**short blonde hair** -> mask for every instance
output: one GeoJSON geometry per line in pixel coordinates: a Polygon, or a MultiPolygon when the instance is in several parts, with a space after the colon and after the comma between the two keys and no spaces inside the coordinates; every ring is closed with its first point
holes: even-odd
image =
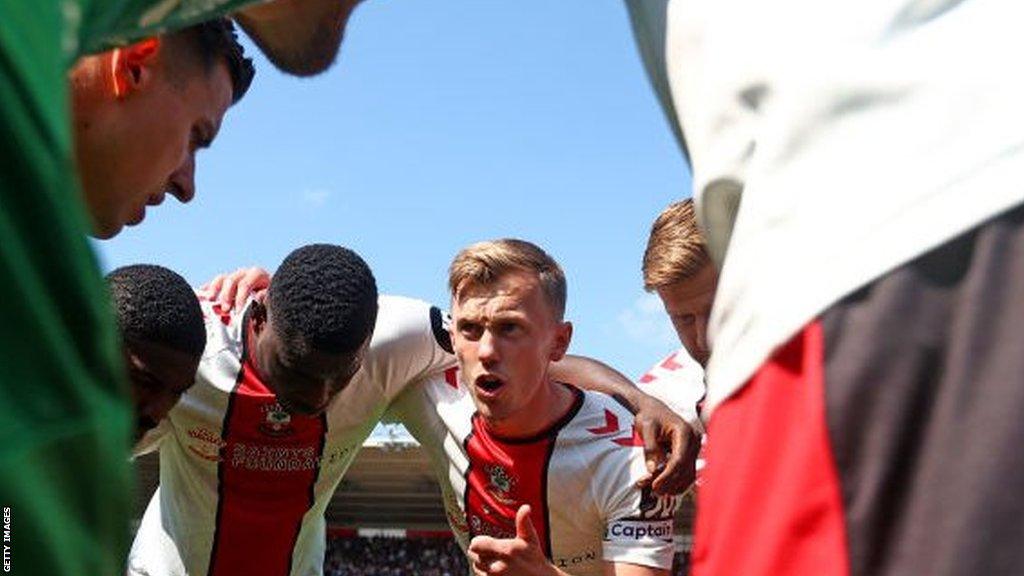
{"type": "Polygon", "coordinates": [[[555,314],[556,319],[561,320],[564,316],[567,290],[565,277],[561,268],[553,258],[535,244],[519,239],[505,238],[476,243],[460,251],[451,264],[449,270],[449,289],[453,298],[457,299],[459,295],[465,288],[473,286],[485,286],[494,282],[506,274],[517,271],[523,271],[537,275],[546,300],[555,314]]]}
{"type": "Polygon", "coordinates": [[[643,259],[642,267],[645,290],[651,291],[691,278],[705,266],[711,263],[704,238],[696,220],[694,204],[692,198],[670,204],[657,218],[652,227],[643,259]]]}

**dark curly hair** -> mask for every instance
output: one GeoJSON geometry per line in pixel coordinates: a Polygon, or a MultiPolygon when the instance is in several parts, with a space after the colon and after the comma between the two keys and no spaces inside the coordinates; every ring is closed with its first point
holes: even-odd
{"type": "Polygon", "coordinates": [[[126,340],[140,341],[160,344],[197,357],[201,355],[206,343],[206,334],[201,310],[196,295],[185,279],[169,269],[155,265],[140,264],[118,268],[106,276],[111,292],[122,337],[126,340]]]}
{"type": "Polygon", "coordinates": [[[372,333],[378,312],[378,294],[375,279],[369,267],[359,255],[344,247],[325,244],[315,244],[302,247],[289,254],[273,276],[269,290],[268,303],[275,332],[286,344],[293,354],[302,355],[312,350],[334,354],[353,353],[372,333]]]}

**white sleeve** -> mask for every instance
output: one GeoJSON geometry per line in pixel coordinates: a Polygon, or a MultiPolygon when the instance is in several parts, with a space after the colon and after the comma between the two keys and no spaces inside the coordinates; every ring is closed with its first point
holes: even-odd
{"type": "Polygon", "coordinates": [[[140,440],[134,445],[131,455],[132,459],[157,450],[172,428],[169,417],[165,417],[156,427],[146,432],[140,440]]]}
{"type": "Polygon", "coordinates": [[[402,424],[415,439],[422,444],[421,433],[423,428],[420,424],[425,422],[430,418],[432,406],[425,388],[430,385],[430,376],[415,380],[406,385],[403,390],[392,399],[381,419],[384,423],[397,424],[402,424]]]}
{"type": "Polygon", "coordinates": [[[647,394],[663,402],[676,412],[702,436],[705,432],[699,413],[699,407],[706,393],[703,368],[688,355],[685,349],[681,349],[663,360],[653,367],[638,380],[638,388],[647,394]]]}
{"type": "Polygon", "coordinates": [[[673,537],[674,515],[682,501],[682,495],[658,496],[651,491],[649,487],[639,488],[636,483],[646,472],[642,450],[634,449],[628,462],[624,462],[606,476],[610,482],[605,486],[617,486],[615,490],[609,491],[605,507],[605,534],[603,540],[603,559],[608,562],[619,562],[670,570],[672,566],[674,551],[673,537]]]}
{"type": "Polygon", "coordinates": [[[412,382],[432,374],[441,372],[455,364],[448,332],[447,314],[425,302],[408,298],[382,295],[376,324],[364,367],[372,379],[381,385],[389,403],[412,382]]]}

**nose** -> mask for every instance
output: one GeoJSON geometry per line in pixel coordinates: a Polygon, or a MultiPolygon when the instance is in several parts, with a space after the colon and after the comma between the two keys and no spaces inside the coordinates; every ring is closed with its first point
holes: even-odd
{"type": "Polygon", "coordinates": [[[172,175],[170,180],[171,186],[171,192],[180,202],[185,203],[190,201],[194,198],[195,194],[194,171],[195,173],[195,154],[190,152],[184,161],[172,175]]]}
{"type": "Polygon", "coordinates": [[[478,357],[481,362],[486,364],[496,362],[499,358],[498,352],[495,339],[491,331],[485,330],[481,336],[478,345],[478,357]]]}

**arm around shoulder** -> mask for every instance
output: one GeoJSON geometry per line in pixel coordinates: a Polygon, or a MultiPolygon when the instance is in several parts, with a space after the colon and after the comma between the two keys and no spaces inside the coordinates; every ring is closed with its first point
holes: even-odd
{"type": "Polygon", "coordinates": [[[554,379],[572,383],[582,388],[604,393],[617,398],[636,415],[636,425],[644,444],[650,481],[656,491],[662,494],[671,494],[681,492],[691,484],[695,475],[695,462],[699,444],[699,432],[688,422],[664,403],[635,386],[629,379],[613,368],[596,360],[579,356],[567,355],[562,360],[552,365],[551,374],[554,379]],[[665,446],[670,447],[666,453],[665,446]]]}

